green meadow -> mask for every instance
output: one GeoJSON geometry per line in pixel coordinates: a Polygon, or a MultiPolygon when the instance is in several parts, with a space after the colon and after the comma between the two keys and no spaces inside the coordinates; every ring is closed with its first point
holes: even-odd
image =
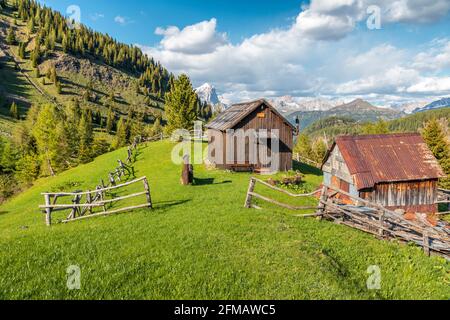
{"type": "MultiPolygon", "coordinates": [[[[135,164],[136,177],[146,176],[150,183],[154,209],[142,209],[131,212],[62,224],[57,222],[66,216],[62,213],[55,213],[52,227],[45,226],[44,216],[37,207],[44,201],[40,193],[46,191],[68,191],[93,189],[117,164],[117,159],[126,159],[126,148],[98,157],[94,162],[72,169],[54,177],[39,179],[33,186],[0,207],[0,299],[450,299],[450,270],[448,262],[438,257],[427,258],[420,249],[414,246],[378,240],[368,234],[326,221],[296,217],[295,213],[260,202],[261,210],[243,208],[244,202],[251,174],[209,170],[202,165],[194,165],[195,183],[191,186],[181,186],[180,181],[181,166],[172,163],[170,155],[174,144],[164,140],[140,147],[135,164]],[[81,269],[81,289],[72,291],[67,288],[67,268],[73,264],[81,269]],[[372,291],[367,288],[368,268],[373,265],[379,266],[381,273],[381,289],[372,291]]],[[[320,172],[304,166],[296,166],[305,176],[305,184],[310,188],[316,188],[321,182],[320,172]]],[[[259,184],[256,191],[287,202],[292,200],[268,190],[259,184]]],[[[142,191],[142,185],[135,185],[122,192],[142,191]]],[[[303,203],[314,204],[316,199],[296,200],[298,205],[303,203]]],[[[144,199],[134,199],[127,202],[138,202],[144,199]]]]}

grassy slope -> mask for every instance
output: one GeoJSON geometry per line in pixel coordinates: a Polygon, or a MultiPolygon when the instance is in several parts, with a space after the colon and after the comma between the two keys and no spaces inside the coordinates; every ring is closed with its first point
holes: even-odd
{"type": "MultiPolygon", "coordinates": [[[[180,167],[170,162],[171,142],[156,142],[141,150],[136,166],[137,176],[146,175],[150,180],[155,207],[154,211],[144,210],[66,224],[57,224],[49,228],[45,227],[43,216],[36,208],[43,201],[39,193],[46,190],[70,189],[69,182],[76,189],[92,188],[114,166],[116,158],[124,158],[125,149],[101,156],[93,163],[76,168],[53,178],[42,179],[33,187],[0,208],[0,298],[70,298],[135,298],[162,299],[167,298],[218,299],[263,298],[286,299],[413,298],[449,298],[448,266],[442,258],[426,258],[418,248],[380,241],[358,231],[323,221],[297,218],[288,212],[267,207],[262,210],[244,209],[243,206],[249,175],[206,170],[201,166],[194,166],[198,185],[186,187],[179,185],[180,167]],[[382,288],[378,291],[366,290],[367,267],[374,264],[380,266],[382,273],[382,288]],[[66,287],[66,268],[73,264],[81,266],[81,290],[69,291],[66,287]]],[[[306,180],[313,185],[320,181],[320,175],[308,174],[306,180]]]]}
{"type": "MultiPolygon", "coordinates": [[[[61,104],[65,105],[74,98],[81,100],[83,105],[100,112],[105,116],[108,108],[103,105],[110,93],[115,93],[116,99],[112,106],[117,113],[126,115],[131,105],[137,111],[149,114],[157,114],[162,113],[163,105],[161,101],[151,100],[156,107],[145,106],[145,95],[137,95],[133,84],[137,81],[136,77],[119,70],[115,69],[114,79],[120,78],[129,87],[117,87],[107,82],[92,81],[94,91],[98,97],[98,101],[94,103],[83,101],[82,97],[87,85],[91,79],[79,73],[67,72],[60,72],[59,76],[62,84],[62,94],[58,94],[54,85],[46,78],[46,85],[41,84],[49,65],[56,60],[58,55],[62,55],[61,48],[57,46],[57,55],[53,54],[40,64],[41,78],[36,78],[29,58],[30,52],[35,44],[28,46],[27,59],[21,60],[18,56],[18,46],[8,46],[24,71],[40,89],[50,96],[55,98],[61,104]]],[[[22,117],[31,103],[35,104],[50,103],[47,99],[38,92],[19,71],[14,69],[14,65],[10,60],[0,71],[0,90],[8,94],[8,103],[0,100],[0,130],[9,133],[13,130],[14,122],[9,116],[10,101],[14,99],[18,103],[20,113],[22,117]],[[28,103],[16,100],[16,96],[25,99],[28,103]]],[[[0,14],[0,26],[5,34],[13,20],[13,14],[9,11],[0,14]]],[[[19,41],[27,41],[27,25],[17,18],[16,32],[16,36],[19,41]]],[[[99,70],[100,66],[104,66],[101,62],[92,60],[92,65],[86,72],[94,72],[99,70]]]]}

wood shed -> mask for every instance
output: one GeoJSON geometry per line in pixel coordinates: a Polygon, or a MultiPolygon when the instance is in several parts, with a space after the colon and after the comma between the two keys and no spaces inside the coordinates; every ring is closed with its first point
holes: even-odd
{"type": "MultiPolygon", "coordinates": [[[[325,158],[322,168],[324,172],[324,184],[336,187],[353,195],[379,204],[391,210],[402,209],[409,213],[437,213],[437,186],[439,178],[445,177],[444,172],[420,135],[415,133],[406,134],[369,135],[357,136],[338,136],[325,158]]],[[[351,203],[350,199],[343,197],[343,201],[351,203]]]]}
{"type": "Polygon", "coordinates": [[[258,172],[271,171],[287,171],[292,169],[293,136],[295,131],[295,126],[284,117],[269,103],[264,98],[258,100],[236,104],[221,113],[210,123],[206,126],[208,130],[209,147],[208,158],[210,163],[219,168],[240,171],[254,171],[258,172]]]}

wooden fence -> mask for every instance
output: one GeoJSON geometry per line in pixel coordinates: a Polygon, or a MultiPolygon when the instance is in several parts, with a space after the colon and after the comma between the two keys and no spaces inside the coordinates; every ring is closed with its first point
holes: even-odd
{"type": "MultiPolygon", "coordinates": [[[[304,217],[317,217],[320,219],[324,218],[374,235],[382,239],[396,239],[405,242],[412,242],[422,247],[425,253],[429,255],[432,253],[440,255],[450,260],[450,225],[444,221],[438,221],[436,226],[424,219],[420,219],[413,221],[407,220],[400,214],[382,207],[382,206],[352,195],[344,191],[331,186],[323,186],[319,202],[316,213],[297,216],[304,217]],[[344,196],[352,200],[356,205],[343,204],[336,196],[338,195],[344,196]]],[[[260,195],[254,192],[256,182],[265,185],[271,189],[279,191],[292,197],[307,197],[314,196],[318,191],[307,194],[293,194],[285,190],[278,188],[256,178],[251,178],[245,202],[245,208],[260,208],[252,204],[252,198],[254,197],[291,210],[302,210],[311,209],[311,207],[298,207],[281,203],[275,200],[260,195]]]]}
{"type": "Polygon", "coordinates": [[[128,147],[126,163],[119,159],[117,160],[118,166],[112,171],[108,173],[108,184],[101,179],[100,184],[96,186],[94,191],[59,192],[51,193],[49,192],[43,193],[45,204],[38,207],[46,214],[46,223],[49,227],[52,222],[52,212],[59,211],[70,210],[69,216],[61,222],[66,222],[98,216],[121,212],[146,207],[152,208],[150,188],[146,177],[123,183],[121,183],[135,177],[135,173],[133,164],[136,160],[136,153],[138,146],[142,141],[141,137],[136,137],[131,146],[128,147]],[[145,194],[148,200],[145,204],[108,211],[105,206],[126,199],[137,197],[145,194]],[[115,197],[111,193],[111,199],[106,199],[107,194],[112,190],[116,190],[138,182],[143,181],[144,187],[144,191],[119,197],[115,197]],[[57,204],[58,199],[66,197],[73,197],[72,204],[57,204]],[[103,211],[95,213],[94,208],[102,207],[103,211]]]}
{"type": "Polygon", "coordinates": [[[272,185],[262,180],[252,177],[250,181],[245,202],[245,208],[255,208],[259,209],[259,207],[253,204],[252,201],[253,198],[257,198],[264,201],[274,204],[278,206],[292,210],[306,210],[317,209],[317,206],[293,206],[288,204],[282,203],[277,201],[261,195],[255,192],[255,188],[257,183],[265,186],[273,190],[275,190],[295,198],[300,197],[311,197],[319,193],[321,190],[317,190],[311,193],[305,194],[296,194],[272,185]]]}
{"type": "Polygon", "coordinates": [[[43,193],[45,204],[38,207],[44,211],[47,226],[50,226],[52,222],[52,213],[59,211],[70,211],[66,219],[61,222],[67,222],[99,216],[107,215],[142,208],[152,208],[151,194],[149,184],[146,176],[118,185],[102,188],[96,188],[96,190],[83,192],[73,192],[43,193]],[[146,195],[146,202],[141,204],[112,210],[108,210],[106,206],[123,200],[137,197],[146,195]],[[112,189],[116,191],[127,186],[139,183],[142,182],[144,191],[116,197],[111,193],[112,189]],[[72,204],[65,204],[57,203],[58,199],[72,197],[72,204]],[[96,208],[101,208],[101,211],[96,212],[96,208]],[[112,195],[110,199],[106,199],[108,195],[112,195]]]}
{"type": "Polygon", "coordinates": [[[450,214],[450,190],[442,189],[438,189],[438,204],[447,204],[447,210],[443,212],[439,212],[438,215],[446,215],[450,214]]]}

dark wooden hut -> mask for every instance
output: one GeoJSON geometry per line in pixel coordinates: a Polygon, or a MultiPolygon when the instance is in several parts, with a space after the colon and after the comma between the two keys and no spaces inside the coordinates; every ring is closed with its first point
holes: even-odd
{"type": "Polygon", "coordinates": [[[400,209],[410,212],[433,213],[437,212],[437,187],[438,179],[445,176],[444,172],[420,135],[412,132],[407,134],[369,135],[357,136],[342,136],[338,137],[326,156],[322,169],[324,173],[324,184],[336,187],[353,195],[379,204],[391,210],[400,209]]]}
{"type": "Polygon", "coordinates": [[[263,99],[253,101],[234,105],[218,115],[212,122],[207,125],[209,141],[209,162],[217,167],[224,169],[254,171],[258,172],[269,171],[287,171],[292,169],[293,136],[296,128],[269,103],[263,99]],[[271,144],[275,142],[277,146],[271,144]]]}

